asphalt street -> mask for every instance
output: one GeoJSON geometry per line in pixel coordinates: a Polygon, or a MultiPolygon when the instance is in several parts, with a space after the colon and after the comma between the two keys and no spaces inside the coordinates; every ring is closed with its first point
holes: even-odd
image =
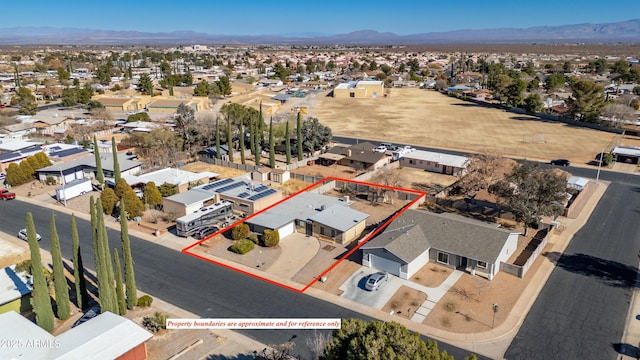
{"type": "MultiPolygon", "coordinates": [[[[356,312],[306,295],[291,291],[216,265],[200,260],[153,243],[131,236],[132,254],[134,258],[137,286],[141,290],[204,318],[367,318],[356,312]]],[[[10,234],[17,234],[18,230],[24,227],[26,212],[32,212],[37,230],[44,237],[40,244],[43,249],[50,250],[49,234],[49,222],[51,210],[21,201],[3,201],[0,207],[0,230],[10,234]]],[[[305,344],[315,333],[310,330],[248,330],[240,332],[265,344],[280,344],[288,341],[295,335],[296,350],[305,358],[309,356],[305,344]]],[[[90,223],[78,218],[78,229],[81,239],[81,248],[85,266],[94,269],[90,223]]],[[[56,212],[56,222],[64,258],[71,259],[70,216],[64,213],[56,212]]],[[[439,342],[440,350],[445,350],[457,359],[463,359],[470,352],[439,342]]],[[[111,249],[120,247],[120,231],[108,230],[111,249]]]]}

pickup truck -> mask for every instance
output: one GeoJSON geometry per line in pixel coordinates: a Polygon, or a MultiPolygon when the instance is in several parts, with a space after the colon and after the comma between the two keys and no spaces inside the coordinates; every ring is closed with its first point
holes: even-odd
{"type": "Polygon", "coordinates": [[[0,198],[2,198],[2,200],[8,200],[15,199],[16,195],[17,194],[7,191],[9,190],[3,189],[1,190],[0,191],[0,198]]]}

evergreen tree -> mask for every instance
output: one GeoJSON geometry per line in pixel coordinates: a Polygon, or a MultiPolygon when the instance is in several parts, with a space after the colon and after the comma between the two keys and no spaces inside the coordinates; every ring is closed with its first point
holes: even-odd
{"type": "MultiPolygon", "coordinates": [[[[249,144],[251,151],[254,155],[254,163],[255,161],[255,133],[255,123],[254,119],[250,115],[249,120],[249,138],[250,144],[249,144]]],[[[259,165],[257,162],[254,164],[259,165]]]]}
{"type": "Polygon", "coordinates": [[[123,204],[120,213],[121,235],[121,246],[123,254],[126,288],[126,304],[128,309],[132,309],[136,306],[137,300],[137,294],[134,270],[130,241],[128,233],[128,225],[126,220],[127,214],[123,204]]]}
{"type": "Polygon", "coordinates": [[[145,203],[156,208],[162,204],[162,196],[158,188],[153,181],[149,181],[145,185],[143,193],[143,198],[145,203]]]}
{"type": "Polygon", "coordinates": [[[216,120],[215,128],[216,134],[215,144],[216,146],[216,159],[221,159],[221,153],[220,140],[219,121],[219,117],[217,117],[216,120]]]}
{"type": "Polygon", "coordinates": [[[303,159],[303,148],[302,127],[302,121],[300,112],[298,112],[297,117],[297,148],[298,152],[297,156],[299,162],[303,159]]]}
{"type": "Polygon", "coordinates": [[[269,133],[269,164],[272,169],[275,168],[275,156],[274,147],[273,126],[273,120],[271,116],[270,120],[269,133]]]}
{"type": "Polygon", "coordinates": [[[230,109],[229,109],[227,117],[227,141],[228,151],[229,161],[233,163],[233,142],[232,131],[230,115],[230,109]]]}
{"type": "Polygon", "coordinates": [[[97,267],[98,287],[98,294],[101,310],[101,312],[109,311],[117,314],[117,305],[115,299],[115,295],[113,287],[113,269],[111,261],[110,252],[108,246],[108,239],[106,235],[106,228],[104,222],[103,211],[101,203],[97,201],[95,207],[96,226],[95,230],[97,239],[96,244],[97,250],[94,251],[95,261],[100,266],[97,267]]]}
{"type": "Polygon", "coordinates": [[[86,284],[86,280],[84,274],[84,270],[79,242],[79,238],[75,216],[76,215],[72,214],[71,221],[71,234],[73,251],[74,274],[76,294],[76,303],[78,307],[83,310],[87,308],[89,300],[86,284]]]}
{"type": "Polygon", "coordinates": [[[255,127],[255,141],[254,139],[255,147],[255,161],[257,166],[261,165],[260,159],[261,155],[261,137],[260,133],[261,129],[260,123],[263,122],[262,105],[260,102],[259,116],[256,122],[255,127]]]}
{"type": "Polygon", "coordinates": [[[31,212],[28,212],[26,216],[27,242],[28,241],[31,257],[31,273],[33,277],[33,286],[31,302],[34,311],[36,315],[36,323],[42,328],[47,331],[52,331],[54,327],[54,316],[49,292],[49,288],[47,284],[41,258],[39,245],[36,236],[36,231],[35,226],[31,212]]]}
{"type": "Polygon", "coordinates": [[[96,137],[94,135],[93,145],[94,143],[94,153],[96,165],[96,179],[99,185],[102,186],[104,185],[104,175],[102,167],[100,154],[96,137]]]}
{"type": "Polygon", "coordinates": [[[121,177],[119,162],[117,154],[117,148],[114,137],[112,137],[112,143],[113,161],[114,163],[113,168],[114,176],[114,180],[117,184],[118,181],[121,177]]]}
{"type": "Polygon", "coordinates": [[[60,320],[64,320],[68,319],[70,315],[69,294],[66,277],[64,271],[64,266],[62,258],[60,244],[56,226],[54,211],[51,212],[50,225],[51,251],[53,270],[53,277],[55,294],[55,298],[57,306],[57,315],[60,320]]]}
{"type": "Polygon", "coordinates": [[[240,129],[239,141],[241,160],[241,162],[244,166],[245,162],[245,156],[244,131],[244,126],[242,122],[242,120],[239,125],[240,129]]]}
{"type": "Polygon", "coordinates": [[[118,315],[126,315],[127,309],[123,287],[122,272],[118,253],[117,248],[114,248],[114,260],[115,272],[116,288],[116,292],[118,307],[118,315]]]}
{"type": "Polygon", "coordinates": [[[290,137],[289,126],[289,122],[287,121],[285,128],[285,137],[286,145],[285,143],[286,151],[286,163],[287,165],[291,164],[291,154],[290,137]]]}

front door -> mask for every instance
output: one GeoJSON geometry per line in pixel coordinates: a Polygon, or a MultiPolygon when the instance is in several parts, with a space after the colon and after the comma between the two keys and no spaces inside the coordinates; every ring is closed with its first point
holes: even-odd
{"type": "Polygon", "coordinates": [[[460,257],[460,259],[459,268],[464,269],[466,269],[468,261],[468,258],[466,257],[460,257]]]}
{"type": "Polygon", "coordinates": [[[306,235],[308,236],[312,236],[313,234],[313,227],[312,223],[306,223],[306,235]]]}

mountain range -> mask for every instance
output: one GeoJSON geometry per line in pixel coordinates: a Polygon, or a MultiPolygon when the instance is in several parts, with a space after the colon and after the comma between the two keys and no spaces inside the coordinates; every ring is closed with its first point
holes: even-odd
{"type": "Polygon", "coordinates": [[[640,19],[619,22],[596,24],[580,24],[556,26],[544,26],[524,28],[466,29],[442,32],[433,32],[405,35],[369,30],[357,31],[345,34],[328,35],[308,33],[284,35],[228,35],[201,33],[190,31],[156,32],[122,31],[70,28],[40,27],[22,27],[0,28],[0,45],[33,45],[38,44],[61,45],[152,45],[203,44],[249,44],[280,45],[403,45],[473,43],[568,43],[572,42],[591,43],[640,43],[640,19]]]}

